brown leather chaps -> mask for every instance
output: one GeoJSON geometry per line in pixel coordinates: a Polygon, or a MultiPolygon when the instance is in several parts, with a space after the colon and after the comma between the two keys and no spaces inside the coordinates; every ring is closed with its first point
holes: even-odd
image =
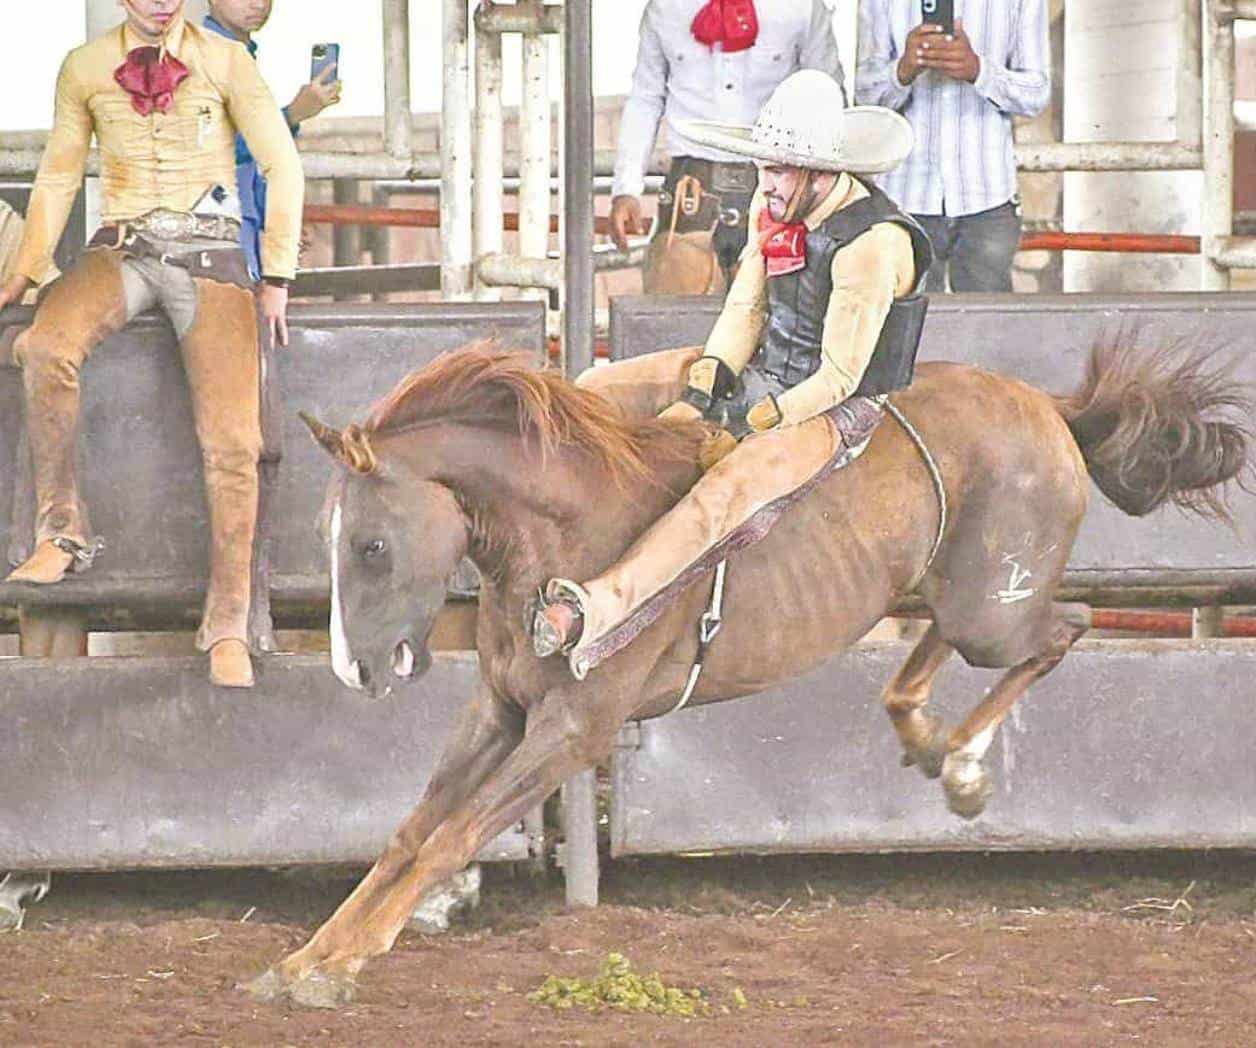
{"type": "Polygon", "coordinates": [[[247,288],[198,277],[153,259],[133,260],[120,251],[98,247],[85,252],[68,272],[50,287],[37,309],[33,325],[16,340],[13,359],[24,369],[26,416],[35,474],[37,542],[62,538],[90,551],[94,542],[86,509],[80,500],[75,472],[81,368],[90,353],[105,338],[121,329],[134,313],[155,304],[163,308],[175,324],[190,389],[202,457],[210,518],[210,581],[198,642],[203,651],[224,639],[248,640],[252,550],[258,510],[258,463],[261,447],[259,377],[260,365],[259,334],[254,296],[247,288]],[[124,278],[124,266],[135,267],[124,278]]]}

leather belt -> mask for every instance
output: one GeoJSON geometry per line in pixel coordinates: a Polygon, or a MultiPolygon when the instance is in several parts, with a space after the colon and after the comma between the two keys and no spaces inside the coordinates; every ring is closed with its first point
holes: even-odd
{"type": "Polygon", "coordinates": [[[161,209],[156,209],[124,223],[131,231],[146,233],[160,240],[181,240],[199,238],[238,242],[241,224],[238,220],[224,215],[198,215],[193,213],[161,209]]]}

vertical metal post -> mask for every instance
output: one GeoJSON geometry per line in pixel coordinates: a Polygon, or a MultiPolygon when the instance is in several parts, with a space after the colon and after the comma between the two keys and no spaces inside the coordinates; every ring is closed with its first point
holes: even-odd
{"type": "Polygon", "coordinates": [[[391,157],[408,158],[412,155],[409,42],[409,0],[383,0],[384,95],[385,150],[391,157]]]}
{"type": "Polygon", "coordinates": [[[1201,291],[1227,291],[1230,286],[1230,270],[1217,264],[1215,259],[1224,239],[1233,234],[1233,172],[1235,51],[1233,23],[1223,16],[1229,6],[1226,0],[1202,0],[1203,70],[1203,153],[1204,189],[1201,229],[1201,291]]]}
{"type": "MultiPolygon", "coordinates": [[[[594,328],[593,231],[593,151],[594,117],[591,69],[591,0],[565,0],[563,26],[562,242],[564,268],[562,364],[568,376],[574,377],[592,365],[594,328]]],[[[598,896],[596,773],[592,768],[572,778],[563,788],[567,904],[573,906],[595,906],[598,896]]]]}
{"type": "MultiPolygon", "coordinates": [[[[477,264],[484,255],[501,252],[503,244],[503,123],[501,94],[502,78],[502,42],[500,33],[483,30],[477,17],[475,47],[476,104],[474,118],[473,167],[472,175],[474,202],[473,257],[477,264]]],[[[486,285],[476,277],[473,296],[479,301],[496,301],[501,299],[500,289],[486,285]]],[[[483,1],[477,9],[477,15],[486,9],[483,1]]]]}
{"type": "Polygon", "coordinates": [[[1195,607],[1192,611],[1192,639],[1203,639],[1223,637],[1224,633],[1223,623],[1224,615],[1224,609],[1220,606],[1195,607]]]}
{"type": "MultiPolygon", "coordinates": [[[[548,253],[550,238],[551,196],[551,106],[549,94],[548,45],[546,37],[538,33],[524,35],[522,39],[522,97],[519,116],[520,186],[518,195],[519,225],[519,255],[528,258],[545,258],[548,253]]],[[[544,300],[548,293],[542,289],[524,289],[521,297],[544,300]]]]}
{"type": "Polygon", "coordinates": [[[594,118],[591,52],[591,0],[565,0],[564,7],[563,57],[564,111],[562,182],[563,257],[564,261],[563,328],[563,366],[569,377],[575,377],[593,364],[594,307],[593,230],[594,118]]]}
{"type": "MultiPolygon", "coordinates": [[[[337,267],[356,266],[361,264],[362,230],[360,226],[351,224],[336,224],[333,228],[332,236],[333,244],[333,265],[337,267]]],[[[333,184],[333,200],[335,204],[357,204],[361,202],[358,181],[353,179],[334,179],[333,184]]],[[[344,300],[353,296],[341,294],[335,296],[336,300],[344,300]]]]}
{"type": "Polygon", "coordinates": [[[472,286],[471,155],[471,121],[469,89],[469,31],[468,0],[442,0],[443,75],[440,149],[442,166],[440,210],[442,251],[441,272],[442,296],[448,300],[470,299],[472,286]]]}
{"type": "Polygon", "coordinates": [[[596,769],[588,769],[569,780],[562,788],[562,805],[565,843],[564,863],[566,902],[569,907],[590,907],[598,905],[598,873],[596,785],[596,769]]]}

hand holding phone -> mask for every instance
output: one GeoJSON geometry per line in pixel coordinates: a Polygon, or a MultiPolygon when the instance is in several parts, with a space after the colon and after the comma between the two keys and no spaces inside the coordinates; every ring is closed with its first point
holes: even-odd
{"type": "Polygon", "coordinates": [[[290,124],[298,125],[316,116],[324,110],[340,101],[342,86],[339,76],[339,45],[328,43],[313,44],[311,62],[311,81],[302,87],[287,109],[287,117],[290,124]]]}

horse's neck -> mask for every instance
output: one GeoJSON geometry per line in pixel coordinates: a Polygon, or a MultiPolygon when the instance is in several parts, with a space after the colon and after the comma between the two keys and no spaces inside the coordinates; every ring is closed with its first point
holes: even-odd
{"type": "Polygon", "coordinates": [[[578,450],[560,448],[548,456],[543,466],[517,435],[468,427],[452,427],[442,442],[441,458],[451,486],[457,488],[472,522],[470,555],[504,600],[531,593],[555,575],[582,581],[606,568],[651,523],[667,510],[697,477],[696,467],[683,463],[648,462],[657,472],[657,482],[640,481],[627,491],[620,490],[578,450]]]}

